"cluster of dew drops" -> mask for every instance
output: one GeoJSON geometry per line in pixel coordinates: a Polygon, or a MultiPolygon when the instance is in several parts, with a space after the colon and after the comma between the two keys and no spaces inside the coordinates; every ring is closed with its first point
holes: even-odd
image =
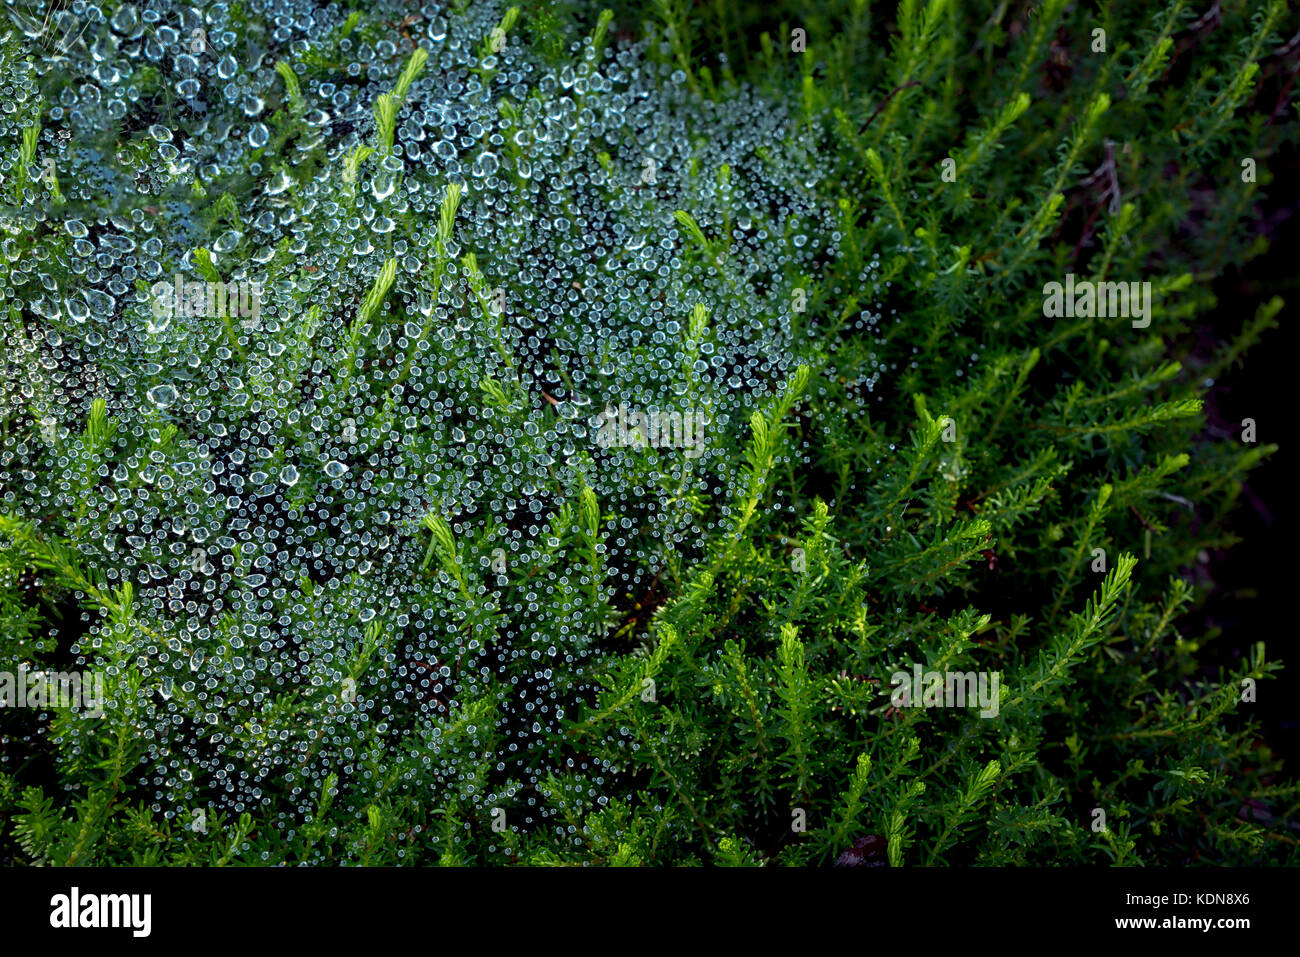
{"type": "MultiPolygon", "coordinates": [[[[517,29],[502,43],[485,45],[504,8],[374,3],[351,32],[342,5],[272,0],[195,7],[171,3],[77,3],[66,8],[76,39],[7,24],[0,102],[3,286],[1,509],[71,541],[108,594],[131,584],[133,618],[88,611],[72,652],[110,675],[111,706],[130,716],[145,748],[137,779],[160,812],[202,804],[239,812],[275,804],[289,832],[310,816],[331,773],[345,798],[384,786],[476,809],[510,808],[510,826],[550,825],[539,783],[555,770],[580,777],[594,806],[620,770],[617,759],[565,756],[555,742],[578,701],[591,700],[606,627],[652,596],[665,565],[697,559],[744,484],[740,451],[750,413],[790,377],[809,333],[790,321],[791,286],[836,254],[832,215],[818,203],[818,159],[784,108],[741,88],[709,101],[693,92],[685,74],[646,55],[662,38],[613,37],[599,58],[581,41],[553,65],[517,29]],[[701,421],[698,450],[596,444],[596,415],[623,402],[629,410],[677,412],[701,421]],[[203,246],[226,283],[254,289],[258,309],[223,320],[190,308],[157,314],[154,284],[201,281],[194,248],[203,246]],[[391,151],[366,157],[351,180],[344,172],[359,145],[375,145],[374,103],[395,81],[417,43],[429,60],[399,105],[391,151]],[[600,579],[581,547],[576,502],[584,485],[600,502],[600,579]],[[430,555],[426,515],[448,521],[460,551],[460,577],[430,555]],[[383,306],[354,336],[361,304],[388,260],[397,268],[383,306]],[[83,433],[93,400],[104,399],[114,432],[95,449],[83,433]],[[18,143],[38,113],[42,127],[25,185],[18,191],[18,143]],[[673,216],[686,209],[722,254],[710,262],[673,216]],[[439,245],[440,212],[453,183],[461,194],[450,239],[439,245]],[[303,98],[295,111],[275,63],[293,67],[303,98]],[[689,317],[698,302],[708,308],[705,329],[691,339],[689,317]],[[51,157],[63,203],[41,175],[51,157]],[[509,399],[504,408],[483,389],[490,378],[509,399]]],[[[89,748],[97,724],[89,717],[66,732],[68,753],[89,748]]]]}

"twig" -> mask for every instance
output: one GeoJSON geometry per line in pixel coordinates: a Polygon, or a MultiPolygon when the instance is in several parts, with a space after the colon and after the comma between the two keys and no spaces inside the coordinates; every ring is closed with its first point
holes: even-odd
{"type": "Polygon", "coordinates": [[[920,85],[919,81],[913,80],[899,86],[890,92],[882,101],[860,130],[859,135],[865,132],[867,128],[894,95],[907,87],[920,85]]]}

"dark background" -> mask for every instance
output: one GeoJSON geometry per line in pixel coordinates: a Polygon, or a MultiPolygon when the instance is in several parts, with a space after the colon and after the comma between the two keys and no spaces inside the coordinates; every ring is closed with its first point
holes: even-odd
{"type": "MultiPolygon", "coordinates": [[[[1295,579],[1294,547],[1285,540],[1292,523],[1297,485],[1291,432],[1295,419],[1295,398],[1300,389],[1300,371],[1296,367],[1287,326],[1293,321],[1300,298],[1300,152],[1288,145],[1267,161],[1275,179],[1265,187],[1257,227],[1270,242],[1269,251],[1239,269],[1227,269],[1213,285],[1219,305],[1198,323],[1196,351],[1209,357],[1236,334],[1260,304],[1280,294],[1287,304],[1277,318],[1280,327],[1266,332],[1260,345],[1246,355],[1243,365],[1227,373],[1206,395],[1207,441],[1222,441],[1223,430],[1239,438],[1242,418],[1256,419],[1259,444],[1278,443],[1280,450],[1250,474],[1231,524],[1242,541],[1234,548],[1212,554],[1208,569],[1214,588],[1195,622],[1202,631],[1220,626],[1225,635],[1207,647],[1207,659],[1225,663],[1247,654],[1254,642],[1265,641],[1268,657],[1289,663],[1276,679],[1259,684],[1257,706],[1266,741],[1285,759],[1292,774],[1300,765],[1300,664],[1295,661],[1294,597],[1300,584],[1295,579]]],[[[1179,623],[1185,637],[1196,637],[1192,621],[1179,623]]]]}

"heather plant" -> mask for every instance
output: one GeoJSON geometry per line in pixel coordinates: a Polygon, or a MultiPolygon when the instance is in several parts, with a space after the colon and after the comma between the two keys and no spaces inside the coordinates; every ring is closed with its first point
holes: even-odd
{"type": "Polygon", "coordinates": [[[1188,351],[1214,275],[1261,252],[1249,228],[1273,159],[1294,141],[1296,52],[1282,3],[1197,20],[1182,3],[1106,14],[1053,1],[1030,11],[944,3],[755,10],[670,3],[634,8],[253,1],[210,5],[84,3],[43,21],[15,12],[0,44],[1,292],[0,673],[92,672],[103,677],[102,709],[30,707],[0,714],[0,847],[22,863],[874,864],[1283,862],[1293,857],[1297,792],[1250,714],[1279,665],[1256,643],[1235,661],[1211,659],[1183,624],[1207,590],[1194,573],[1204,552],[1229,546],[1241,479],[1276,449],[1254,431],[1207,441],[1200,395],[1274,326],[1283,301],[1270,299],[1213,358],[1188,351]]]}

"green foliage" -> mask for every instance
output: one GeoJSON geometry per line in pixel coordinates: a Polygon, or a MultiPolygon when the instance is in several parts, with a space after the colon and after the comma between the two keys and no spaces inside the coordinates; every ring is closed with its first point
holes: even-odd
{"type": "MultiPolygon", "coordinates": [[[[211,707],[211,734],[238,745],[262,773],[286,752],[294,764],[249,811],[207,810],[220,781],[198,781],[165,808],[143,786],[138,704],[153,694],[135,661],[139,648],[193,655],[183,611],[140,604],[129,576],[109,579],[93,497],[113,474],[115,494],[225,525],[221,499],[188,498],[178,464],[196,441],[176,423],[124,429],[100,395],[75,410],[78,422],[36,443],[50,402],[33,390],[0,409],[0,672],[65,662],[70,604],[95,626],[111,704],[93,727],[64,714],[3,715],[20,737],[52,748],[58,782],[35,783],[36,747],[0,764],[0,855],[24,864],[242,864],[829,865],[865,834],[883,837],[889,865],[1295,863],[1300,790],[1262,739],[1250,706],[1280,666],[1259,642],[1235,660],[1184,629],[1207,591],[1191,574],[1203,549],[1229,546],[1243,479],[1277,447],[1205,436],[1204,380],[1233,374],[1276,325],[1283,301],[1270,298],[1212,358],[1195,352],[1194,321],[1214,306],[1211,281],[1259,253],[1251,218],[1272,180],[1268,161],[1296,139],[1297,114],[1270,101],[1286,6],[1225,5],[1218,30],[1201,30],[1184,0],[1098,12],[1082,5],[929,2],[738,5],[665,1],[577,15],[560,4],[490,10],[470,88],[505,90],[499,114],[520,125],[527,109],[590,124],[579,101],[600,89],[515,90],[497,68],[497,43],[524,42],[543,63],[600,63],[634,30],[684,103],[730,103],[744,82],[789,114],[785,148],[819,165],[814,236],[774,213],[765,222],[773,247],[816,249],[816,270],[791,255],[760,282],[787,306],[796,287],[807,306],[787,310],[790,355],[743,404],[700,380],[734,313],[715,303],[760,295],[735,268],[741,173],[680,169],[710,181],[706,203],[664,213],[679,226],[674,262],[696,291],[665,364],[695,407],[723,412],[712,482],[636,448],[615,479],[698,519],[699,540],[656,540],[656,525],[604,491],[599,467],[536,467],[547,513],[460,515],[452,484],[430,479],[417,497],[371,484],[349,516],[411,546],[413,573],[397,603],[374,620],[357,618],[372,596],[361,571],[275,597],[277,614],[307,635],[345,618],[355,637],[245,709],[211,707]],[[515,751],[518,693],[540,670],[524,661],[469,675],[513,640],[547,647],[541,628],[566,636],[576,652],[546,670],[564,706],[536,746],[549,762],[540,773],[515,751]],[[1151,321],[1044,315],[1044,285],[1070,275],[1093,282],[1151,282],[1151,321]],[[1000,677],[995,708],[898,706],[890,681],[913,669],[1000,677]],[[399,609],[418,599],[452,623],[446,659],[421,659],[399,609]],[[47,516],[16,490],[56,459],[80,510],[47,516]],[[506,523],[535,524],[539,549],[495,586],[493,545],[506,523]],[[419,669],[422,701],[385,700],[382,715],[351,723],[361,704],[419,669]],[[621,592],[617,576],[649,553],[658,561],[650,588],[621,592]],[[139,476],[146,469],[174,478],[165,496],[139,476]],[[652,541],[646,552],[618,551],[633,536],[652,541]],[[1258,163],[1259,182],[1242,179],[1242,157],[1258,163]],[[418,498],[414,522],[389,520],[418,498]]],[[[419,295],[390,245],[350,301],[302,301],[280,332],[288,354],[275,376],[242,367],[251,396],[305,392],[326,411],[348,410],[367,450],[405,441],[430,463],[454,440],[412,424],[408,439],[392,437],[411,375],[433,368],[470,409],[460,427],[532,437],[542,403],[522,369],[518,334],[493,306],[494,248],[469,244],[464,219],[477,191],[449,181],[436,201],[398,226],[428,246],[419,295]],[[411,305],[452,285],[480,353],[425,348],[439,314],[411,305]],[[336,321],[335,349],[320,346],[322,314],[336,321]],[[314,361],[332,370],[319,386],[299,376],[314,361]]],[[[423,47],[389,57],[368,143],[331,157],[306,127],[314,82],[340,74],[354,39],[395,41],[391,23],[361,7],[304,54],[274,60],[285,110],[261,159],[298,184],[332,164],[340,217],[356,216],[398,153],[401,125],[435,60],[423,47]]],[[[58,260],[59,231],[6,219],[6,317],[6,377],[22,365],[15,346],[41,324],[9,244],[58,260]]],[[[7,201],[32,202],[43,140],[41,112],[6,128],[7,201]]],[[[213,205],[213,237],[194,236],[191,268],[212,283],[231,276],[214,240],[251,215],[237,173],[213,205]]],[[[243,666],[241,620],[234,609],[214,619],[207,653],[230,675],[243,666]]],[[[306,424],[284,420],[272,476],[301,448],[325,459],[306,424]]],[[[251,341],[229,320],[217,353],[247,362],[251,341]]],[[[255,557],[233,553],[224,574],[256,592],[255,557]]],[[[801,177],[769,143],[754,152],[782,183],[801,177]]],[[[302,523],[314,478],[300,479],[288,514],[302,523]]],[[[269,265],[284,280],[297,270],[288,246],[269,265]]],[[[166,691],[203,714],[195,689],[166,691]]],[[[525,459],[494,449],[502,473],[525,459]]],[[[354,249],[337,249],[340,270],[357,265],[354,249]]]]}

